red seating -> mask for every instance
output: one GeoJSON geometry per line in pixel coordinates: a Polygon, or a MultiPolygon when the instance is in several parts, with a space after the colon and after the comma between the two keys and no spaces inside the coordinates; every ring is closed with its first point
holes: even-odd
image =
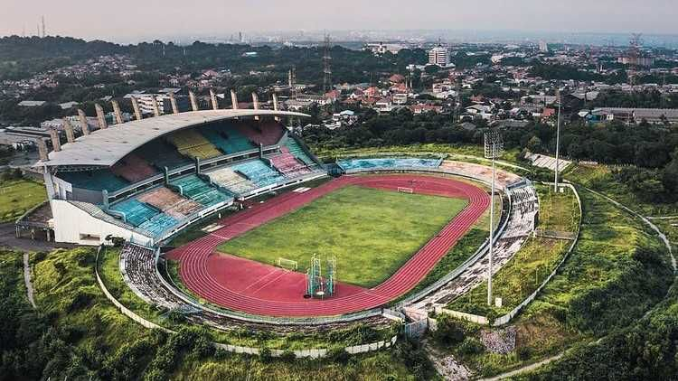
{"type": "Polygon", "coordinates": [[[284,134],[284,128],[280,123],[273,121],[261,121],[263,122],[241,123],[237,124],[237,130],[243,135],[253,142],[267,146],[274,145],[278,143],[284,134]]]}
{"type": "Polygon", "coordinates": [[[156,175],[158,173],[150,164],[140,157],[135,154],[129,154],[118,163],[113,166],[112,169],[113,173],[127,180],[132,183],[136,183],[156,175]]]}
{"type": "Polygon", "coordinates": [[[270,159],[274,166],[283,174],[288,177],[295,177],[303,175],[311,172],[307,165],[301,162],[293,155],[289,151],[286,146],[281,148],[282,153],[278,155],[271,157],[270,159]]]}

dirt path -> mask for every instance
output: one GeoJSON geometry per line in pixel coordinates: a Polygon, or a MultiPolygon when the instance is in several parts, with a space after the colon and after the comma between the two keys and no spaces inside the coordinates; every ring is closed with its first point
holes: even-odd
{"type": "Polygon", "coordinates": [[[34,291],[32,286],[29,259],[29,254],[24,252],[23,257],[24,279],[27,292],[27,296],[30,303],[34,309],[37,308],[34,298],[34,291]]]}

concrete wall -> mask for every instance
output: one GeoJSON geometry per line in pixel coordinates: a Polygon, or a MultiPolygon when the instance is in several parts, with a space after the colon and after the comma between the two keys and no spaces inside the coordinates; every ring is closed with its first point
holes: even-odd
{"type": "Polygon", "coordinates": [[[97,245],[104,244],[106,236],[110,234],[114,236],[121,237],[143,245],[151,243],[151,239],[142,235],[116,225],[94,217],[88,213],[65,200],[51,200],[51,204],[55,222],[54,229],[56,241],[84,245],[97,245]],[[81,235],[87,234],[98,238],[86,239],[81,235]]]}
{"type": "Polygon", "coordinates": [[[489,321],[486,317],[475,315],[460,312],[451,310],[444,309],[436,306],[435,310],[436,314],[443,314],[455,317],[456,318],[468,321],[482,325],[489,325],[489,321]]]}

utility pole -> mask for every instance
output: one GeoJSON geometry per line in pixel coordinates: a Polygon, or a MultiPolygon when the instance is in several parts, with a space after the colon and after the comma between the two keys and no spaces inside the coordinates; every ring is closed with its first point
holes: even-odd
{"type": "Polygon", "coordinates": [[[556,101],[558,102],[557,125],[556,149],[555,156],[556,161],[555,170],[555,185],[554,189],[556,193],[558,192],[559,174],[559,149],[560,139],[561,119],[561,115],[562,103],[560,89],[556,89],[556,101]]]}
{"type": "Polygon", "coordinates": [[[489,255],[488,271],[487,275],[488,279],[488,291],[487,300],[488,306],[492,306],[493,292],[492,287],[493,265],[494,233],[494,201],[495,189],[496,167],[495,160],[501,156],[503,149],[503,140],[499,130],[490,130],[484,134],[485,157],[492,160],[492,176],[491,189],[490,212],[490,239],[488,257],[489,255]]]}

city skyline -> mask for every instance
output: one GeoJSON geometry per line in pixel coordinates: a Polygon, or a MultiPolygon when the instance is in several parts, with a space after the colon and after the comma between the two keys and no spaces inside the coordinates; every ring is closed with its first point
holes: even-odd
{"type": "Polygon", "coordinates": [[[649,0],[645,2],[602,0],[594,2],[579,0],[555,4],[529,0],[510,2],[499,0],[487,0],[483,5],[436,1],[415,5],[401,0],[391,1],[378,0],[367,3],[353,0],[330,4],[304,0],[277,2],[270,0],[258,0],[241,3],[206,0],[198,7],[192,3],[180,2],[170,5],[153,1],[140,3],[124,0],[117,1],[118,14],[110,9],[100,10],[83,0],[72,0],[67,6],[44,0],[36,1],[35,6],[27,7],[17,0],[9,0],[0,16],[0,35],[35,35],[41,24],[41,17],[46,17],[46,35],[73,36],[89,40],[100,39],[122,42],[133,42],[157,38],[174,39],[208,36],[222,37],[238,31],[249,33],[341,31],[442,30],[485,32],[502,30],[530,33],[619,33],[638,32],[646,34],[673,34],[678,32],[674,25],[678,10],[670,0],[649,0]]]}

